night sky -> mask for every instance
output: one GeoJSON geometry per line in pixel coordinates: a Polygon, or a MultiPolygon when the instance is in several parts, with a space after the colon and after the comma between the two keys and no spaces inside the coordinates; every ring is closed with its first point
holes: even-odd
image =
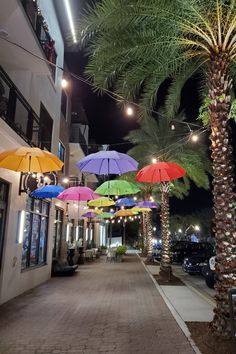
{"type": "MultiPolygon", "coordinates": [[[[81,101],[88,118],[90,130],[90,139],[94,140],[96,144],[110,144],[110,150],[114,149],[125,153],[131,146],[124,142],[123,137],[127,135],[129,131],[138,127],[137,120],[133,117],[128,117],[118,107],[115,101],[106,96],[97,96],[89,85],[83,83],[75,80],[73,85],[74,89],[74,96],[81,101]]],[[[212,207],[212,197],[211,193],[198,188],[192,185],[190,195],[182,201],[175,198],[171,198],[171,213],[186,213],[195,212],[203,208],[212,207]]],[[[198,91],[199,87],[199,82],[197,78],[188,82],[183,92],[182,99],[182,108],[185,111],[188,121],[193,122],[196,120],[200,103],[198,91]]],[[[84,68],[87,62],[87,59],[81,51],[76,53],[66,53],[66,61],[71,71],[83,77],[84,68]]],[[[161,89],[158,95],[158,103],[159,107],[163,103],[168,86],[167,82],[161,89]]],[[[235,127],[234,123],[234,136],[236,136],[235,127]]],[[[209,144],[207,137],[206,138],[206,143],[209,144]]]]}

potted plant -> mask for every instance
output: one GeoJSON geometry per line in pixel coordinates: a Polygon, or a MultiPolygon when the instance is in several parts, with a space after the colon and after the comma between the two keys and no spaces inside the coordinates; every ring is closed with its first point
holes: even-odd
{"type": "Polygon", "coordinates": [[[121,245],[117,247],[116,252],[116,258],[117,262],[122,262],[123,258],[123,256],[126,252],[127,251],[127,247],[123,245],[121,245]]]}
{"type": "Polygon", "coordinates": [[[108,246],[102,245],[101,245],[100,249],[101,247],[101,253],[102,255],[106,255],[107,247],[108,246]]]}

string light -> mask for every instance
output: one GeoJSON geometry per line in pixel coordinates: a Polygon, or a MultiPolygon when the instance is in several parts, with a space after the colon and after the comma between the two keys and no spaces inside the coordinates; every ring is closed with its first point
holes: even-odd
{"type": "Polygon", "coordinates": [[[152,158],[152,162],[153,164],[157,163],[157,159],[156,158],[152,158]]]}
{"type": "Polygon", "coordinates": [[[61,84],[62,88],[66,88],[68,85],[68,81],[66,79],[62,79],[61,82],[61,84]]]}
{"type": "Polygon", "coordinates": [[[126,114],[129,116],[133,116],[134,112],[133,108],[131,106],[127,106],[126,110],[126,114]]]}
{"type": "Polygon", "coordinates": [[[64,178],[62,182],[66,184],[69,183],[69,178],[65,177],[67,178],[64,178]]]}
{"type": "Polygon", "coordinates": [[[199,139],[198,135],[194,134],[192,134],[191,139],[193,142],[197,142],[199,139]]]}

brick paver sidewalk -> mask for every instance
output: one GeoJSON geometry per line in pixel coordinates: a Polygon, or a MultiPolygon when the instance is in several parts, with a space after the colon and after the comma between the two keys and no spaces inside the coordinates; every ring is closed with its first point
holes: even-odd
{"type": "Polygon", "coordinates": [[[0,354],[98,354],[102,353],[117,354],[177,354],[193,354],[194,352],[186,338],[172,316],[137,256],[126,256],[124,263],[107,263],[103,260],[80,267],[79,273],[72,277],[54,278],[35,289],[5,304],[0,307],[0,354]]]}

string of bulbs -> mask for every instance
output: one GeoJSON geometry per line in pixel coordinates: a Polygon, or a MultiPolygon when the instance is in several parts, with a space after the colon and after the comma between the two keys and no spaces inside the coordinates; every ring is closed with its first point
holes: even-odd
{"type": "MultiPolygon", "coordinates": [[[[199,126],[198,124],[183,121],[173,118],[171,122],[171,130],[174,131],[175,127],[174,122],[187,125],[190,133],[182,134],[186,136],[169,146],[159,151],[160,152],[165,150],[165,154],[171,151],[178,145],[182,142],[182,144],[188,143],[190,138],[194,142],[198,142],[199,135],[207,131],[207,129],[199,126]],[[194,131],[190,127],[197,127],[198,129],[194,131]],[[173,149],[169,149],[170,146],[173,149]]],[[[66,70],[62,67],[49,61],[49,60],[38,55],[27,49],[21,45],[8,39],[4,37],[0,36],[0,39],[24,51],[30,55],[40,60],[57,69],[62,71],[65,76],[70,76],[81,82],[82,82],[89,86],[94,88],[96,86],[86,79],[68,70],[66,70]]],[[[128,101],[122,96],[118,94],[107,89],[103,89],[104,93],[115,101],[120,103],[124,101],[128,104],[127,109],[127,115],[133,115],[133,110],[131,106],[137,107],[141,109],[145,109],[147,108],[135,102],[128,101]]],[[[162,113],[150,108],[149,111],[151,113],[156,114],[166,119],[166,117],[162,113]]],[[[106,144],[109,146],[115,146],[119,145],[130,144],[130,142],[123,142],[119,143],[106,144]]],[[[64,77],[61,83],[64,88],[67,86],[67,81],[64,77]]],[[[89,144],[89,146],[100,146],[103,144],[89,144]]],[[[165,137],[159,139],[167,139],[165,137]]],[[[80,145],[86,145],[85,143],[80,145]]]]}

